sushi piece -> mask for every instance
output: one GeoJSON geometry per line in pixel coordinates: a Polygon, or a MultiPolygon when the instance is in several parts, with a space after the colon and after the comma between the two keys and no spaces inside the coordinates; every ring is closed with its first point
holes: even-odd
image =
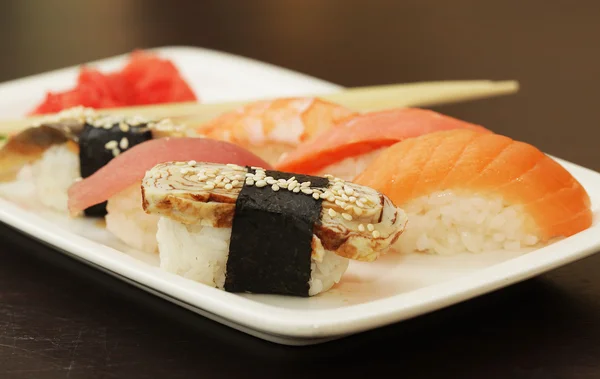
{"type": "Polygon", "coordinates": [[[106,228],[119,239],[132,247],[151,254],[157,252],[156,233],[158,217],[143,212],[140,188],[142,179],[147,171],[159,163],[172,160],[191,161],[195,160],[222,163],[232,163],[244,165],[259,165],[270,168],[263,160],[239,146],[222,141],[200,138],[162,138],[141,143],[117,156],[86,179],[74,183],[68,190],[68,208],[73,215],[78,216],[83,210],[92,208],[100,204],[107,204],[106,228]]]}
{"type": "Polygon", "coordinates": [[[588,193],[576,179],[557,162],[533,146],[498,134],[479,133],[471,130],[454,130],[429,134],[399,142],[383,152],[355,179],[356,183],[372,187],[388,196],[408,213],[408,228],[398,242],[400,251],[412,252],[416,251],[440,254],[453,254],[459,252],[481,252],[495,250],[519,251],[523,248],[541,247],[561,238],[568,237],[589,227],[593,221],[588,193]]]}
{"type": "Polygon", "coordinates": [[[415,108],[403,108],[362,114],[347,118],[334,127],[326,130],[310,141],[302,143],[294,150],[283,156],[275,165],[277,169],[313,175],[331,174],[346,180],[351,180],[366,168],[366,166],[386,148],[404,139],[438,131],[457,129],[470,129],[483,132],[489,131],[480,126],[437,113],[433,111],[415,108]]]}
{"type": "Polygon", "coordinates": [[[157,238],[162,269],[205,284],[232,292],[239,292],[301,296],[312,296],[328,290],[340,280],[350,260],[373,261],[386,251],[402,232],[406,222],[405,214],[385,196],[370,188],[346,182],[336,178],[298,175],[254,167],[204,163],[167,162],[158,165],[147,172],[142,183],[143,207],[147,213],[159,216],[157,238]]]}
{"type": "Polygon", "coordinates": [[[205,137],[227,141],[237,144],[253,152],[271,164],[275,163],[281,155],[294,149],[299,143],[310,140],[318,133],[331,127],[341,120],[355,113],[342,106],[316,98],[282,98],[276,100],[260,101],[254,102],[234,111],[225,113],[209,122],[199,126],[196,130],[198,134],[205,137]]]}
{"type": "MultiPolygon", "coordinates": [[[[47,116],[39,123],[10,138],[0,151],[0,181],[5,183],[17,180],[20,173],[25,169],[31,172],[30,177],[34,184],[37,196],[43,205],[62,212],[67,212],[67,190],[77,180],[88,177],[119,154],[142,142],[155,138],[183,135],[183,127],[171,123],[168,119],[154,121],[137,116],[131,117],[100,114],[89,108],[75,107],[51,116],[47,116]]],[[[86,216],[102,216],[106,214],[106,204],[99,204],[85,211],[86,216]]]]}

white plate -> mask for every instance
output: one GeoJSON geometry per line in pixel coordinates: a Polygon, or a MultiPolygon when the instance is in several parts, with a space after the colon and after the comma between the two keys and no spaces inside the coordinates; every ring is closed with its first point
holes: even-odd
{"type": "MultiPolygon", "coordinates": [[[[406,256],[390,256],[371,264],[352,262],[340,285],[325,294],[312,298],[231,294],[158,270],[156,257],[129,249],[109,235],[98,223],[90,220],[70,220],[64,216],[43,210],[35,204],[0,199],[0,220],[61,251],[155,294],[207,317],[252,335],[278,343],[295,345],[312,344],[379,327],[426,313],[517,282],[592,254],[600,249],[600,227],[597,221],[600,202],[600,174],[564,161],[558,160],[582,183],[591,195],[595,221],[590,229],[542,249],[526,253],[512,253],[466,254],[448,257],[414,255],[406,256]]],[[[275,67],[225,54],[200,49],[184,48],[168,48],[158,51],[174,60],[205,101],[214,101],[332,91],[336,86],[275,67]]],[[[0,85],[3,116],[20,114],[33,106],[45,89],[55,88],[73,80],[76,70],[72,68],[0,85]]],[[[124,58],[120,57],[102,61],[101,68],[115,68],[124,58]]],[[[3,193],[26,195],[24,190],[4,186],[3,193]]]]}

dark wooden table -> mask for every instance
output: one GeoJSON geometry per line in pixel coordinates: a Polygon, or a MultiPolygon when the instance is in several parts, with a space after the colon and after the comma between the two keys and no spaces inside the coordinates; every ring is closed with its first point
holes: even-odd
{"type": "MultiPolygon", "coordinates": [[[[437,108],[442,112],[484,125],[494,130],[534,144],[549,153],[600,171],[599,130],[600,24],[600,1],[511,1],[443,0],[399,1],[305,0],[175,2],[130,0],[40,1],[5,1],[0,3],[0,80],[6,80],[129,51],[134,48],[167,45],[192,45],[218,49],[263,60],[344,85],[367,85],[411,81],[450,79],[518,79],[523,87],[519,95],[437,108]]],[[[389,376],[411,378],[600,378],[600,254],[539,277],[420,318],[315,347],[291,348],[260,341],[192,314],[76,262],[1,225],[0,234],[0,378],[218,378],[222,377],[357,378],[389,376]]]]}

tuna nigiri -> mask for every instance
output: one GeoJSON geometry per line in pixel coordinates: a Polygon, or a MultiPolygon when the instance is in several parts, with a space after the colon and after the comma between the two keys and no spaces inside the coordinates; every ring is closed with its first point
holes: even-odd
{"type": "Polygon", "coordinates": [[[470,129],[484,132],[488,130],[480,126],[437,113],[433,111],[415,108],[403,108],[369,113],[347,118],[334,127],[324,131],[315,138],[299,145],[297,149],[283,156],[276,165],[277,169],[313,175],[331,174],[346,180],[351,180],[367,166],[381,151],[395,143],[405,139],[433,132],[454,129],[470,129]]]}
{"type": "Polygon", "coordinates": [[[282,98],[277,100],[258,101],[231,112],[226,113],[197,128],[197,133],[202,136],[235,143],[251,151],[272,164],[278,160],[281,155],[294,149],[299,143],[310,140],[318,133],[329,128],[346,117],[355,114],[343,106],[315,98],[282,98]]]}
{"type": "Polygon", "coordinates": [[[464,130],[454,130],[429,134],[399,142],[380,154],[354,181],[359,184],[371,187],[385,194],[408,213],[408,224],[405,234],[397,241],[400,251],[415,251],[444,254],[467,251],[474,252],[497,250],[519,250],[525,247],[538,247],[575,234],[589,227],[593,221],[588,193],[576,179],[557,162],[533,146],[501,135],[464,130]]]}
{"type": "MultiPolygon", "coordinates": [[[[107,202],[106,228],[118,238],[127,244],[142,251],[155,252],[157,248],[155,235],[157,230],[158,216],[145,214],[142,207],[141,182],[146,172],[159,163],[171,161],[199,161],[216,163],[255,166],[271,168],[266,162],[250,152],[236,145],[222,141],[200,138],[162,138],[141,143],[119,155],[89,177],[74,184],[68,189],[68,206],[71,213],[76,214],[87,208],[107,202]]],[[[238,181],[244,181],[243,177],[238,181]]]]}

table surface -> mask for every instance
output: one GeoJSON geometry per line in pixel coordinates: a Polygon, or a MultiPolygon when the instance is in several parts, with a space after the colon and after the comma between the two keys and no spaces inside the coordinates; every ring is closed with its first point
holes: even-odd
{"type": "MultiPolygon", "coordinates": [[[[530,142],[548,153],[600,171],[598,88],[600,53],[598,46],[600,1],[513,1],[439,0],[403,1],[303,0],[177,2],[165,9],[166,2],[122,0],[0,2],[0,44],[4,52],[0,64],[0,80],[7,80],[142,48],[169,45],[192,45],[222,50],[255,58],[348,86],[449,79],[518,79],[523,87],[518,95],[441,107],[435,110],[483,125],[514,138],[530,142]]],[[[519,284],[422,317],[322,345],[310,347],[285,347],[261,341],[197,316],[74,261],[1,225],[0,230],[0,378],[122,378],[321,377],[365,378],[393,374],[409,378],[600,378],[600,254],[519,284]]]]}

